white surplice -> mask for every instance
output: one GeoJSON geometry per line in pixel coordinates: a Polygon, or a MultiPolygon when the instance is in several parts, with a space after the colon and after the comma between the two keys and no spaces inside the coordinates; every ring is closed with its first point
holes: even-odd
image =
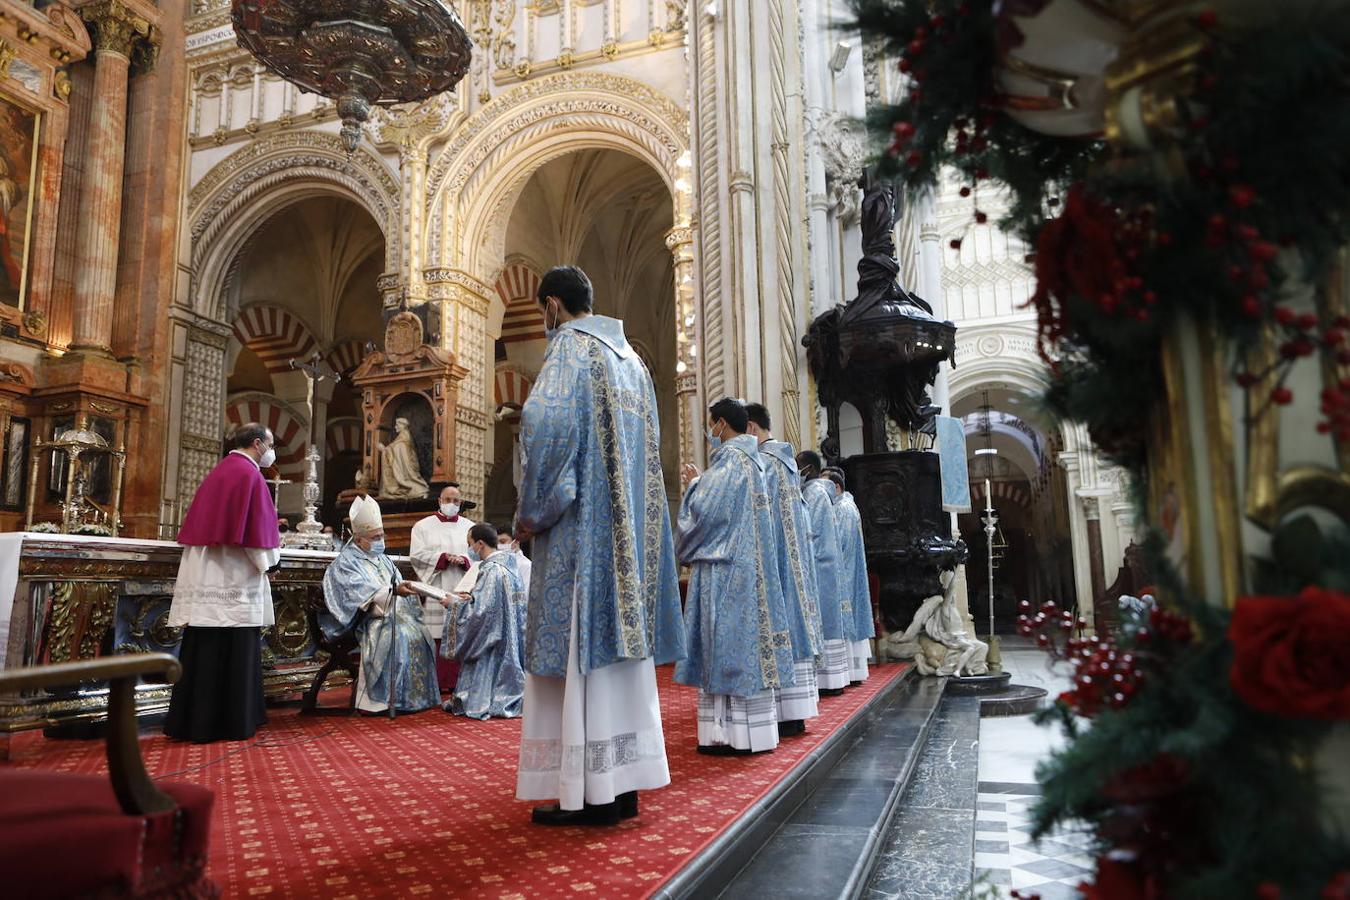
{"type": "MultiPolygon", "coordinates": [[[[442,553],[454,557],[468,557],[468,533],[475,523],[461,514],[454,522],[443,521],[438,515],[434,514],[417,522],[411,532],[409,557],[419,580],[451,593],[466,573],[466,567],[452,565],[438,571],[436,567],[442,553]]],[[[439,640],[442,634],[445,611],[438,601],[428,599],[424,602],[423,621],[428,634],[435,640],[439,640]]]]}
{"type": "Polygon", "coordinates": [[[662,788],[670,783],[653,658],[626,660],[582,674],[578,663],[576,602],[573,598],[566,678],[526,675],[516,797],[520,800],[558,800],[561,810],[581,810],[585,804],[604,804],[627,792],[662,788]]]}
{"type": "Polygon", "coordinates": [[[262,549],[218,545],[183,547],[167,624],[174,627],[260,627],[274,624],[274,612],[267,570],[280,561],[280,548],[262,549]]]}
{"type": "Polygon", "coordinates": [[[739,751],[764,752],[774,750],[779,744],[778,723],[779,719],[775,693],[772,689],[766,689],[751,697],[711,694],[699,691],[697,709],[697,740],[700,747],[727,745],[739,751]]]}
{"type": "Polygon", "coordinates": [[[871,649],[870,640],[849,641],[850,661],[850,678],[852,682],[857,683],[865,681],[868,677],[869,673],[868,663],[871,655],[871,649]]]}

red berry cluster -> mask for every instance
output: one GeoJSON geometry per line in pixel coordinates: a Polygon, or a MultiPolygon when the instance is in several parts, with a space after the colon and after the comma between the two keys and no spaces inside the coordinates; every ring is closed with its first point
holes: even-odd
{"type": "Polygon", "coordinates": [[[1189,644],[1195,636],[1190,620],[1179,614],[1160,608],[1154,608],[1150,614],[1149,627],[1140,629],[1134,633],[1133,638],[1135,645],[1142,649],[1153,642],[1155,637],[1178,644],[1189,644]]]}
{"type": "MultiPolygon", "coordinates": [[[[1350,900],[1350,869],[1334,874],[1319,893],[1319,900],[1350,900]]],[[[1263,882],[1257,886],[1256,895],[1259,900],[1281,900],[1285,896],[1279,885],[1272,882],[1263,882]]]]}
{"type": "Polygon", "coordinates": [[[1074,687],[1057,698],[1080,715],[1090,717],[1108,708],[1119,708],[1126,705],[1146,680],[1140,664],[1157,652],[1157,642],[1164,641],[1178,645],[1190,643],[1194,636],[1190,621],[1182,615],[1157,608],[1151,612],[1148,625],[1131,634],[1132,649],[1122,648],[1113,636],[1094,639],[1072,636],[1076,630],[1081,633],[1085,623],[1053,603],[1044,603],[1032,615],[1032,605],[1024,600],[1019,606],[1018,633],[1027,637],[1035,636],[1037,644],[1056,658],[1070,662],[1074,667],[1074,687]]]}
{"type": "Polygon", "coordinates": [[[1325,418],[1317,424],[1318,433],[1331,434],[1341,443],[1350,442],[1350,378],[1342,378],[1335,387],[1329,387],[1323,390],[1321,401],[1321,412],[1325,418]]]}
{"type": "Polygon", "coordinates": [[[1128,212],[1117,212],[1114,234],[1118,256],[1113,262],[1112,280],[1109,289],[1096,298],[1098,307],[1105,315],[1127,317],[1147,322],[1158,299],[1156,292],[1146,287],[1143,278],[1135,274],[1136,264],[1152,243],[1168,244],[1172,241],[1169,233],[1155,234],[1152,208],[1147,206],[1128,212]]]}
{"type": "MultiPolygon", "coordinates": [[[[1283,384],[1296,361],[1313,355],[1321,348],[1341,365],[1350,364],[1350,351],[1346,344],[1350,318],[1339,315],[1330,326],[1319,330],[1319,317],[1311,312],[1297,313],[1284,305],[1273,309],[1273,319],[1282,332],[1283,339],[1279,346],[1279,357],[1265,371],[1255,372],[1248,370],[1238,371],[1234,377],[1238,385],[1249,390],[1267,383],[1272,376],[1278,376],[1268,395],[1269,402],[1278,405],[1287,405],[1293,401],[1293,392],[1283,384]]],[[[1335,434],[1339,440],[1350,439],[1350,421],[1346,410],[1348,382],[1324,389],[1322,396],[1322,413],[1326,417],[1318,426],[1319,432],[1335,434]]]]}

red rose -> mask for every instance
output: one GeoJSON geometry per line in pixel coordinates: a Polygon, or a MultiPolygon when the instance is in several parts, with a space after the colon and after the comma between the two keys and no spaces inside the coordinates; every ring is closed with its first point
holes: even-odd
{"type": "Polygon", "coordinates": [[[1310,586],[1295,597],[1243,597],[1237,601],[1227,633],[1235,648],[1230,681],[1235,692],[1248,705],[1261,712],[1281,717],[1333,720],[1350,719],[1350,668],[1345,667],[1342,655],[1350,637],[1350,594],[1310,586]]]}

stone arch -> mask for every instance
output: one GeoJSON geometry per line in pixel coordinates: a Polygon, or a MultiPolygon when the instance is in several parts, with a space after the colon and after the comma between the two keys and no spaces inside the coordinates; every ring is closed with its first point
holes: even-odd
{"type": "Polygon", "coordinates": [[[668,97],[640,81],[617,75],[592,71],[559,73],[530,81],[500,95],[464,123],[429,168],[427,180],[428,218],[426,258],[430,264],[461,269],[490,284],[502,260],[506,225],[513,202],[532,173],[552,159],[583,148],[615,149],[643,160],[661,175],[674,199],[680,157],[689,149],[688,116],[668,97]]]}
{"type": "Polygon", "coordinates": [[[503,406],[516,409],[522,408],[532,386],[532,381],[510,364],[501,364],[496,367],[494,381],[494,404],[499,411],[503,406]]]}
{"type": "Polygon", "coordinates": [[[1015,330],[1002,323],[996,330],[970,329],[968,333],[957,333],[956,364],[949,376],[949,408],[954,408],[962,399],[993,384],[1028,398],[1039,397],[1049,385],[1045,363],[1038,356],[1033,326],[1015,330]]]}
{"type": "Polygon", "coordinates": [[[536,297],[541,275],[537,268],[520,261],[508,263],[503,269],[493,285],[504,308],[500,339],[506,343],[545,339],[545,324],[536,297]]]}
{"type": "Polygon", "coordinates": [[[325,430],[325,454],[328,460],[339,454],[348,452],[358,454],[362,451],[363,424],[359,416],[344,416],[331,419],[327,422],[325,430]]]}
{"type": "Polygon", "coordinates": [[[335,372],[346,378],[364,359],[366,353],[364,342],[354,339],[347,339],[334,344],[324,355],[323,359],[335,372]]]}
{"type": "Polygon", "coordinates": [[[385,237],[385,271],[396,269],[400,251],[399,179],[379,158],[361,148],[349,159],[337,136],[317,131],[281,132],[239,150],[211,169],[189,193],[191,292],[195,311],[214,321],[229,321],[231,288],[243,250],[262,225],[282,209],[304,198],[326,195],[343,197],[361,206],[372,216],[385,237]]]}
{"type": "Polygon", "coordinates": [[[282,476],[294,481],[304,480],[304,456],[308,448],[308,418],[289,405],[273,396],[246,391],[227,399],[224,418],[231,429],[250,422],[257,422],[271,429],[276,441],[277,460],[275,464],[282,476]]]}
{"type": "Polygon", "coordinates": [[[256,354],[270,374],[290,371],[290,359],[307,360],[318,346],[309,327],[290,310],[269,304],[257,304],[242,309],[233,327],[234,337],[256,354]]]}

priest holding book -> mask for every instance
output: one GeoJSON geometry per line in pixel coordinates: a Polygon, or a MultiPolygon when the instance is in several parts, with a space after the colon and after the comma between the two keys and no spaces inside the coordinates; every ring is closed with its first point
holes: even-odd
{"type": "Polygon", "coordinates": [[[376,500],[358,496],[350,509],[352,538],[326,570],[323,583],[325,608],[319,619],[324,633],[332,638],[355,626],[361,661],[358,679],[357,708],[365,713],[414,712],[440,705],[440,696],[435,667],[436,647],[424,628],[421,599],[413,583],[404,581],[393,562],[386,555],[381,511],[376,500]]]}

